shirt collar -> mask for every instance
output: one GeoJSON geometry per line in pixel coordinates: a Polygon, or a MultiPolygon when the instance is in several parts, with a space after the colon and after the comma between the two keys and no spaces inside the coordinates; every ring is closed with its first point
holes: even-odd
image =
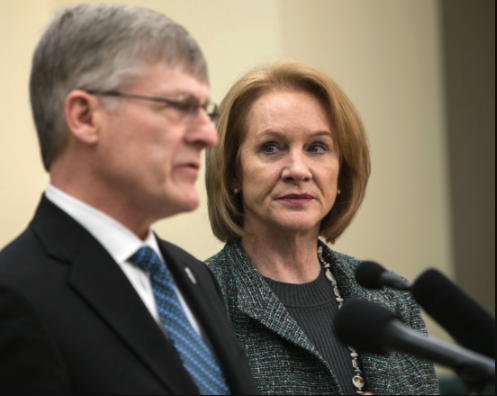
{"type": "Polygon", "coordinates": [[[124,263],[140,248],[144,246],[148,246],[154,250],[163,261],[163,258],[158,245],[157,239],[150,228],[147,237],[143,241],[139,238],[130,230],[122,224],[104,213],[65,193],[51,184],[48,184],[45,193],[46,197],[53,203],[69,215],[86,229],[91,234],[95,237],[114,259],[117,263],[124,263]]]}

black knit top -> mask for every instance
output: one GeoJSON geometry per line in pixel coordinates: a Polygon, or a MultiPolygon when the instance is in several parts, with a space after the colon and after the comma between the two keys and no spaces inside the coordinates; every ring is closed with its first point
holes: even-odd
{"type": "Polygon", "coordinates": [[[343,394],[352,395],[356,393],[351,380],[355,374],[352,365],[352,359],[346,346],[338,340],[333,330],[334,322],[338,310],[338,306],[331,283],[326,277],[324,268],[315,281],[305,284],[290,284],[278,282],[265,277],[264,279],[299,325],[331,368],[340,384],[343,394]]]}

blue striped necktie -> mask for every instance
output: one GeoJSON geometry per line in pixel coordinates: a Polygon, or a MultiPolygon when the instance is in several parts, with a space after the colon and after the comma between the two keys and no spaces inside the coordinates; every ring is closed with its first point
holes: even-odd
{"type": "Polygon", "coordinates": [[[149,247],[142,247],[128,260],[142,269],[150,273],[153,292],[161,321],[181,359],[185,368],[199,389],[201,395],[228,395],[230,392],[220,368],[209,349],[193,328],[187,317],[178,297],[174,280],[169,270],[153,250],[149,247]]]}

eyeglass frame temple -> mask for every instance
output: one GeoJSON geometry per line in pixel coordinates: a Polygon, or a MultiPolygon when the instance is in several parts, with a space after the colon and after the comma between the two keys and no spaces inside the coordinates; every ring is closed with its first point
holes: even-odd
{"type": "MultiPolygon", "coordinates": [[[[118,91],[109,91],[87,90],[83,90],[92,95],[113,96],[117,97],[147,100],[178,106],[181,102],[177,101],[177,100],[161,97],[150,96],[134,94],[123,93],[118,91]]],[[[215,103],[210,101],[205,105],[198,105],[197,109],[202,108],[213,122],[218,118],[218,105],[215,103]],[[214,111],[210,113],[207,113],[207,106],[211,104],[214,105],[214,111]]]]}

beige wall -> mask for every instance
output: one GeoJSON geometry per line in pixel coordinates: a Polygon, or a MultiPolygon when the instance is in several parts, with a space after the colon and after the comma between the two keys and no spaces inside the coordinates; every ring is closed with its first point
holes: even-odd
{"type": "Polygon", "coordinates": [[[306,1],[286,0],[283,12],[283,53],[314,63],[335,78],[350,96],[362,115],[370,139],[372,151],[372,174],[367,199],[354,224],[337,244],[339,250],[364,258],[375,259],[412,280],[424,268],[435,266],[451,274],[446,157],[444,136],[444,115],[437,1],[339,1],[320,0],[309,2],[315,6],[309,10],[306,1]]]}
{"type": "MultiPolygon", "coordinates": [[[[210,64],[213,99],[220,101],[232,82],[249,68],[280,56],[290,57],[313,63],[333,76],[350,96],[362,115],[371,140],[373,172],[366,201],[355,222],[336,246],[336,250],[365,259],[373,259],[412,280],[427,267],[436,267],[452,277],[453,273],[450,239],[449,201],[446,162],[444,112],[438,6],[437,0],[402,1],[328,0],[188,0],[106,1],[108,3],[137,4],[164,12],[187,27],[198,40],[210,64]]],[[[28,81],[30,58],[37,38],[53,10],[76,1],[68,0],[1,0],[0,5],[0,109],[2,120],[0,138],[0,248],[23,230],[31,217],[47,180],[42,168],[28,102],[28,81]]],[[[201,259],[206,259],[223,247],[211,234],[207,215],[203,176],[198,183],[203,203],[197,211],[160,222],[154,227],[159,235],[185,248],[201,259]]],[[[437,336],[443,335],[440,329],[430,323],[430,330],[437,336]]]]}
{"type": "Polygon", "coordinates": [[[0,115],[2,122],[0,136],[0,243],[2,247],[23,229],[32,216],[35,207],[47,180],[42,168],[36,137],[30,113],[27,88],[31,54],[41,28],[47,22],[47,13],[48,1],[16,1],[9,0],[0,2],[0,115]]]}
{"type": "Polygon", "coordinates": [[[495,47],[495,0],[444,0],[442,4],[443,18],[446,100],[451,174],[452,228],[455,261],[455,271],[458,284],[495,316],[495,47]]]}

